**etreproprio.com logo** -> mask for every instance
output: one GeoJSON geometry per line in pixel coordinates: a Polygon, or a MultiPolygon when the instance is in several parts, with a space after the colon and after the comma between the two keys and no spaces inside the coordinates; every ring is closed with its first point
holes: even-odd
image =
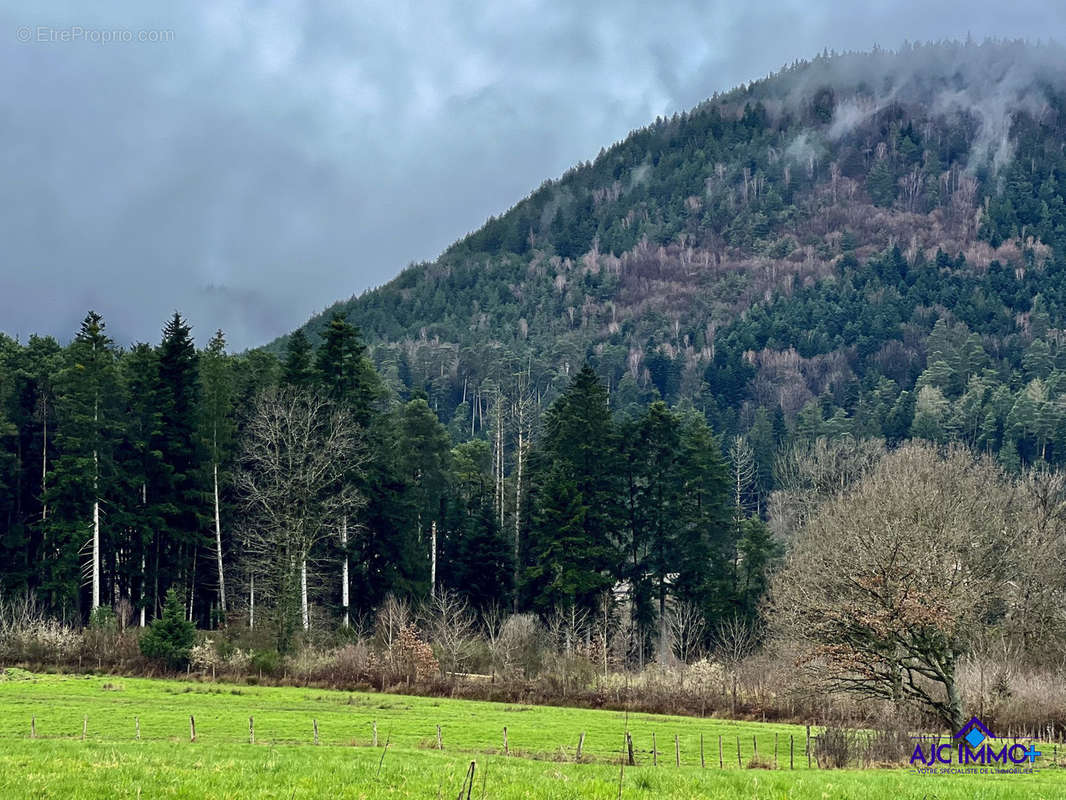
{"type": "Polygon", "coordinates": [[[1036,747],[1036,743],[1030,740],[1025,744],[1014,741],[998,740],[976,716],[959,729],[952,741],[942,742],[936,737],[915,737],[918,741],[909,761],[913,772],[930,775],[970,774],[1029,774],[1037,771],[1035,764],[1038,757],[1043,755],[1036,747]]]}

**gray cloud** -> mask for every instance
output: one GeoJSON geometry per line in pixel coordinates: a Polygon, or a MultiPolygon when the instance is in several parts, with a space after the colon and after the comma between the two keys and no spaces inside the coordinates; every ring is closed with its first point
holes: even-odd
{"type": "Polygon", "coordinates": [[[821,51],[895,46],[906,40],[989,35],[1063,38],[1066,11],[1057,4],[1021,0],[1010,5],[964,2],[782,0],[772,3],[550,3],[532,0],[477,5],[468,1],[327,3],[224,0],[194,5],[17,3],[0,1],[0,247],[0,330],[24,336],[35,331],[67,338],[89,306],[104,313],[118,342],[156,338],[166,315],[178,308],[190,317],[201,340],[221,326],[236,349],[264,343],[332,302],[388,280],[409,261],[427,259],[543,182],[659,115],[683,110],[720,91],[821,51]],[[71,32],[78,25],[85,31],[173,31],[168,42],[37,41],[40,29],[71,32]],[[17,41],[22,27],[31,29],[32,42],[17,41]]]}

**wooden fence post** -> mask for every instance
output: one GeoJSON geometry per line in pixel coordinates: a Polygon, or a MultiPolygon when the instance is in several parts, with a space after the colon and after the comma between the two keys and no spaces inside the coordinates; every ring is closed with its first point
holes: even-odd
{"type": "Polygon", "coordinates": [[[581,761],[583,745],[585,738],[585,732],[583,731],[580,735],[576,755],[576,761],[581,761]]]}
{"type": "Polygon", "coordinates": [[[83,715],[83,723],[82,738],[83,742],[86,738],[87,732],[87,715],[83,715]]]}
{"type": "Polygon", "coordinates": [[[758,759],[757,742],[756,735],[753,734],[753,757],[756,761],[758,759]]]}
{"type": "Polygon", "coordinates": [[[652,736],[652,746],[653,762],[653,766],[657,766],[657,754],[656,739],[656,735],[653,731],[652,736]]]}
{"type": "Polygon", "coordinates": [[[508,730],[507,726],[503,726],[503,749],[505,755],[509,755],[508,730]]]}
{"type": "Polygon", "coordinates": [[[680,768],[680,757],[679,742],[679,738],[677,734],[675,734],[675,766],[680,768]]]}
{"type": "Polygon", "coordinates": [[[737,751],[738,767],[742,767],[741,752],[740,739],[739,735],[736,737],[737,751]]]}
{"type": "Polygon", "coordinates": [[[439,724],[436,726],[437,736],[437,750],[443,750],[442,737],[441,727],[439,724]]]}
{"type": "MultiPolygon", "coordinates": [[[[476,765],[476,761],[471,761],[468,773],[468,781],[465,785],[466,791],[466,800],[471,800],[471,794],[474,784],[476,765]]],[[[462,790],[460,793],[460,799],[462,796],[462,790]]]]}
{"type": "Polygon", "coordinates": [[[794,735],[790,734],[790,770],[794,770],[794,735]]]}
{"type": "Polygon", "coordinates": [[[774,751],[773,764],[775,770],[778,766],[778,733],[775,732],[774,737],[774,751]]]}
{"type": "Polygon", "coordinates": [[[190,742],[196,742],[196,737],[195,722],[194,717],[190,714],[190,742]]]}
{"type": "Polygon", "coordinates": [[[721,734],[718,736],[719,762],[720,769],[724,769],[723,750],[723,738],[721,734]]]}
{"type": "Polygon", "coordinates": [[[35,716],[31,716],[31,726],[30,739],[37,739],[36,732],[36,727],[35,716]]]}
{"type": "Polygon", "coordinates": [[[705,762],[704,749],[704,735],[701,731],[700,738],[700,754],[701,768],[704,769],[706,768],[705,762]]]}
{"type": "Polygon", "coordinates": [[[139,720],[139,716],[135,717],[136,739],[139,740],[141,739],[141,736],[139,720]]]}
{"type": "Polygon", "coordinates": [[[626,735],[628,755],[628,766],[636,766],[635,760],[634,753],[633,743],[631,734],[627,732],[626,735]]]}
{"type": "Polygon", "coordinates": [[[319,744],[319,738],[317,720],[313,718],[313,728],[314,744],[317,745],[319,744]]]}
{"type": "Polygon", "coordinates": [[[379,764],[377,774],[379,777],[384,759],[387,753],[391,739],[391,729],[386,737],[386,741],[384,746],[383,751],[379,760],[379,764]]]}
{"type": "Polygon", "coordinates": [[[378,745],[378,737],[377,724],[375,719],[372,724],[373,736],[372,742],[375,749],[378,745]]]}
{"type": "Polygon", "coordinates": [[[254,745],[255,741],[254,726],[254,719],[251,715],[249,718],[249,743],[254,745]]]}

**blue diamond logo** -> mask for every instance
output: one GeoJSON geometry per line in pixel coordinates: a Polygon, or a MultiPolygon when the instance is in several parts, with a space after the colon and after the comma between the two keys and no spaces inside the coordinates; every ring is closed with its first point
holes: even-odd
{"type": "Polygon", "coordinates": [[[986,738],[985,734],[978,728],[975,726],[965,735],[964,739],[973,750],[979,748],[986,738]]]}

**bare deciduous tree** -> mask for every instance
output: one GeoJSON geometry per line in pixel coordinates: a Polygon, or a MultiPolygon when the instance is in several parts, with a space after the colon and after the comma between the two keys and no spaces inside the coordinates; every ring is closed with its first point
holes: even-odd
{"type": "Polygon", "coordinates": [[[731,487],[733,494],[734,515],[736,520],[744,519],[749,511],[749,495],[753,485],[756,473],[754,452],[743,436],[732,436],[728,450],[728,457],[731,473],[731,487]]]}
{"type": "Polygon", "coordinates": [[[811,443],[798,445],[781,455],[775,463],[774,472],[778,490],[773,493],[770,500],[770,526],[775,536],[784,541],[801,528],[822,503],[846,490],[870,472],[885,454],[885,441],[878,439],[854,439],[849,436],[831,440],[821,437],[811,443]]]}
{"type": "Polygon", "coordinates": [[[274,598],[279,624],[279,642],[287,646],[298,616],[305,630],[309,627],[308,566],[318,542],[331,534],[333,521],[356,510],[363,501],[346,479],[364,462],[361,430],[346,411],[313,394],[291,389],[268,389],[256,398],[247,423],[236,483],[247,516],[244,542],[257,584],[274,598]]]}
{"type": "Polygon", "coordinates": [[[391,670],[396,670],[396,650],[401,631],[410,625],[412,620],[412,615],[410,607],[407,603],[390,593],[386,598],[377,612],[375,620],[375,634],[391,670]]]}
{"type": "Polygon", "coordinates": [[[452,590],[443,590],[434,597],[428,612],[429,629],[432,643],[436,645],[439,651],[442,672],[464,672],[476,632],[475,618],[465,598],[452,590]]]}
{"type": "Polygon", "coordinates": [[[963,702],[957,682],[957,663],[968,651],[975,632],[1012,606],[1008,559],[1017,516],[1013,509],[1013,489],[993,462],[957,448],[942,456],[932,447],[910,444],[887,456],[853,489],[825,503],[799,532],[786,566],[775,577],[772,588],[773,620],[782,635],[805,648],[804,667],[826,687],[899,702],[909,701],[938,716],[955,729],[963,722],[963,702]]]}
{"type": "Polygon", "coordinates": [[[717,657],[725,667],[730,681],[731,712],[735,714],[738,695],[740,666],[755,649],[758,639],[756,628],[749,620],[735,614],[719,624],[714,635],[714,644],[717,657]]]}
{"type": "Polygon", "coordinates": [[[508,675],[520,670],[527,677],[536,674],[540,668],[544,653],[546,637],[544,629],[534,614],[517,614],[507,617],[500,628],[499,635],[491,646],[494,661],[500,665],[501,672],[508,675]]]}
{"type": "Polygon", "coordinates": [[[706,630],[706,621],[698,606],[690,602],[678,602],[669,610],[669,628],[672,641],[674,655],[683,663],[688,663],[699,656],[706,630]]]}

